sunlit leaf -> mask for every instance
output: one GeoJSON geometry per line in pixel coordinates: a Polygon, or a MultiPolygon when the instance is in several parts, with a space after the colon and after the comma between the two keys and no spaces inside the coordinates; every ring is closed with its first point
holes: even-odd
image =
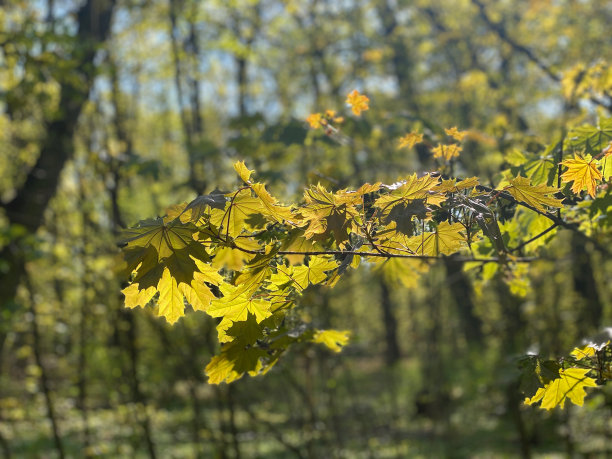
{"type": "Polygon", "coordinates": [[[528,178],[519,176],[510,181],[510,185],[504,188],[507,191],[518,201],[528,204],[543,212],[547,211],[544,206],[555,207],[559,208],[562,207],[561,200],[552,197],[553,194],[560,191],[558,188],[541,185],[533,186],[528,178]]]}
{"type": "Polygon", "coordinates": [[[340,352],[344,346],[348,343],[350,335],[350,331],[346,330],[341,331],[339,330],[317,330],[314,335],[312,341],[316,343],[324,344],[326,347],[334,352],[340,352]]]}
{"type": "Polygon", "coordinates": [[[347,97],[346,102],[351,108],[352,112],[359,117],[360,113],[369,109],[369,99],[367,96],[360,94],[358,90],[353,90],[347,97]]]}
{"type": "Polygon", "coordinates": [[[561,164],[567,167],[567,171],[561,175],[561,179],[565,182],[573,182],[571,189],[576,194],[585,189],[587,190],[589,195],[594,198],[596,194],[596,189],[597,181],[602,179],[602,175],[595,160],[588,154],[583,158],[577,155],[572,159],[565,160],[561,164]]]}
{"type": "Polygon", "coordinates": [[[579,406],[583,406],[585,395],[586,397],[585,387],[596,387],[597,385],[594,379],[586,376],[590,369],[576,368],[564,369],[559,370],[559,378],[553,380],[544,387],[539,389],[534,396],[525,400],[525,403],[530,405],[541,401],[541,408],[549,410],[559,406],[563,409],[567,399],[579,406]]]}

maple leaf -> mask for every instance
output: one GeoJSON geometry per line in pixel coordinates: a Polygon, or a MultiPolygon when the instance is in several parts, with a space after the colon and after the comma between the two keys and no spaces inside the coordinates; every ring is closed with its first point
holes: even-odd
{"type": "Polygon", "coordinates": [[[295,217],[292,213],[290,208],[279,204],[276,198],[269,194],[264,185],[260,183],[253,183],[251,187],[260,200],[265,210],[264,214],[272,220],[281,223],[287,220],[291,220],[295,217]]]}
{"type": "Polygon", "coordinates": [[[314,113],[309,115],[306,119],[307,123],[309,124],[311,128],[316,129],[322,127],[322,121],[324,121],[321,113],[314,113]]]}
{"type": "Polygon", "coordinates": [[[331,193],[319,184],[306,190],[304,196],[307,206],[300,209],[305,222],[308,226],[304,234],[307,240],[317,237],[325,240],[332,232],[335,240],[339,247],[343,247],[349,236],[349,233],[353,218],[359,215],[354,206],[360,202],[362,198],[354,192],[349,192],[342,190],[334,194],[331,193]]]}
{"type": "Polygon", "coordinates": [[[194,241],[193,236],[197,229],[191,225],[185,225],[178,221],[174,221],[167,223],[161,218],[153,220],[146,220],[139,222],[137,227],[122,232],[122,238],[119,243],[125,246],[125,250],[129,251],[135,248],[146,248],[151,247],[155,249],[160,261],[170,256],[177,251],[191,245],[194,241]]]}
{"type": "Polygon", "coordinates": [[[179,290],[176,280],[171,274],[168,268],[165,268],[158,284],[157,288],[160,293],[158,304],[159,310],[159,315],[165,317],[167,321],[171,324],[175,323],[178,319],[184,315],[184,309],[183,296],[179,290]]]}
{"type": "Polygon", "coordinates": [[[576,358],[576,360],[581,360],[584,358],[591,357],[595,355],[596,350],[593,346],[589,345],[587,345],[582,348],[575,348],[570,354],[576,358]]]}
{"type": "Polygon", "coordinates": [[[456,179],[443,180],[439,185],[433,188],[434,191],[443,192],[443,193],[450,192],[457,192],[466,189],[475,187],[479,185],[478,177],[472,177],[463,180],[459,182],[456,182],[456,179]]]}
{"type": "Polygon", "coordinates": [[[599,121],[597,126],[587,125],[581,126],[574,129],[568,133],[569,145],[575,149],[584,150],[589,153],[593,151],[599,151],[604,148],[606,144],[612,140],[612,118],[598,120],[599,121]]]}
{"type": "Polygon", "coordinates": [[[286,268],[281,266],[277,267],[277,272],[269,278],[270,284],[267,288],[272,291],[279,290],[281,287],[290,283],[295,285],[296,289],[301,292],[310,285],[318,284],[328,278],[325,272],[333,270],[338,267],[337,263],[330,257],[324,256],[312,256],[309,261],[308,265],[293,266],[286,268]]]}
{"type": "Polygon", "coordinates": [[[432,150],[434,158],[439,158],[441,157],[448,161],[455,157],[458,157],[463,148],[455,144],[446,145],[438,144],[438,146],[432,150]]]}
{"type": "Polygon", "coordinates": [[[246,166],[244,162],[245,161],[238,161],[233,164],[234,168],[243,182],[248,184],[249,182],[250,184],[250,177],[254,171],[255,170],[249,170],[246,166]]]}
{"type": "Polygon", "coordinates": [[[231,200],[227,202],[226,206],[224,210],[214,209],[211,212],[210,222],[231,237],[236,238],[244,230],[250,231],[255,229],[259,226],[251,223],[250,218],[261,214],[265,209],[260,199],[256,197],[251,197],[251,189],[245,189],[233,194],[231,200]]]}
{"type": "Polygon", "coordinates": [[[530,205],[543,212],[547,211],[545,210],[544,205],[558,208],[562,207],[561,200],[552,197],[553,194],[560,191],[557,187],[550,187],[543,184],[535,186],[531,185],[531,179],[519,176],[511,180],[510,181],[510,185],[505,187],[504,190],[508,191],[516,200],[530,205]]]}
{"type": "Polygon", "coordinates": [[[271,302],[260,299],[254,299],[240,292],[237,287],[227,284],[223,284],[219,287],[223,297],[212,302],[206,312],[213,317],[221,317],[229,319],[233,321],[243,321],[247,319],[249,312],[255,316],[258,323],[271,315],[271,302]]]}
{"type": "Polygon", "coordinates": [[[597,161],[593,159],[589,154],[582,158],[575,154],[574,159],[569,159],[560,163],[569,169],[561,175],[561,179],[565,182],[574,182],[571,189],[576,195],[582,190],[586,188],[590,196],[594,198],[596,194],[596,181],[602,179],[602,175],[598,168],[597,161]]]}
{"type": "Polygon", "coordinates": [[[218,285],[223,282],[223,278],[216,270],[208,264],[210,257],[201,244],[193,239],[194,229],[191,225],[182,225],[178,220],[167,224],[159,220],[142,222],[139,226],[125,233],[128,237],[124,241],[127,245],[124,251],[128,271],[134,273],[132,283],[122,291],[125,296],[125,306],[129,308],[146,305],[159,291],[158,306],[158,315],[165,317],[169,323],[175,323],[184,313],[184,298],[196,310],[204,311],[215,297],[207,284],[218,285]]]}
{"type": "Polygon", "coordinates": [[[468,132],[466,131],[459,131],[456,126],[451,128],[445,129],[445,133],[449,136],[460,142],[461,141],[462,141],[465,136],[467,136],[468,132]]]}
{"type": "Polygon", "coordinates": [[[260,359],[266,357],[266,353],[262,350],[254,347],[245,348],[243,344],[239,342],[233,342],[223,346],[221,354],[213,357],[206,367],[205,372],[209,378],[208,382],[211,384],[219,384],[223,382],[230,383],[242,377],[247,372],[253,376],[257,374],[261,371],[262,365],[260,359]]]}
{"type": "Polygon", "coordinates": [[[341,331],[339,330],[317,330],[314,335],[312,339],[313,342],[323,344],[329,349],[336,353],[341,351],[343,346],[344,346],[348,343],[350,335],[350,331],[346,330],[341,331]]]}
{"type": "Polygon", "coordinates": [[[409,203],[417,199],[425,199],[427,203],[436,205],[445,200],[445,196],[435,191],[435,187],[439,184],[439,178],[427,174],[419,179],[415,173],[404,180],[402,184],[387,195],[380,196],[374,203],[374,207],[380,209],[381,217],[386,217],[393,207],[401,203],[409,203]]]}
{"type": "MultiPolygon", "coordinates": [[[[196,222],[205,214],[207,209],[217,209],[222,210],[225,208],[227,200],[225,196],[225,193],[219,190],[215,190],[206,195],[201,195],[196,198],[187,205],[178,216],[182,223],[192,222],[196,222]]],[[[168,214],[169,218],[172,214],[168,214]]]]}
{"type": "Polygon", "coordinates": [[[399,139],[399,141],[398,148],[402,148],[406,147],[411,148],[417,143],[422,142],[423,138],[423,134],[419,134],[412,132],[405,135],[399,139]]]}
{"type": "Polygon", "coordinates": [[[347,97],[346,102],[351,108],[352,111],[355,115],[360,116],[361,112],[369,109],[369,99],[367,96],[360,94],[358,90],[353,90],[347,97]]]}
{"type": "Polygon", "coordinates": [[[554,379],[543,388],[539,388],[533,397],[525,399],[526,404],[531,405],[541,401],[541,408],[549,410],[559,405],[563,410],[566,399],[579,406],[583,406],[585,395],[586,397],[585,387],[596,387],[597,385],[594,379],[587,376],[586,375],[591,369],[573,368],[559,370],[559,378],[554,379]]]}
{"type": "Polygon", "coordinates": [[[466,241],[466,239],[462,232],[465,228],[459,223],[450,224],[447,222],[441,222],[434,232],[427,232],[420,235],[411,237],[408,242],[407,246],[414,252],[420,255],[436,256],[440,254],[449,255],[458,251],[466,241]]]}

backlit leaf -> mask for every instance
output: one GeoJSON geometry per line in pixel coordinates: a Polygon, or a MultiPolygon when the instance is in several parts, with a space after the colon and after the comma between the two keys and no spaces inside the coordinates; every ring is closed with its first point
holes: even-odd
{"type": "Polygon", "coordinates": [[[244,294],[240,293],[237,287],[226,284],[222,284],[220,288],[223,297],[212,302],[206,312],[213,317],[221,317],[229,319],[233,321],[243,321],[247,319],[249,312],[255,316],[258,323],[271,315],[271,305],[270,301],[252,298],[244,294]]]}
{"type": "Polygon", "coordinates": [[[588,155],[583,158],[577,155],[575,155],[574,159],[569,159],[562,162],[561,164],[567,167],[567,171],[561,175],[561,179],[565,182],[573,182],[571,189],[575,194],[580,193],[583,189],[587,189],[589,195],[594,198],[596,194],[596,182],[602,179],[602,175],[598,168],[597,162],[588,155]]]}
{"type": "Polygon", "coordinates": [[[244,183],[250,183],[250,177],[254,171],[255,170],[249,170],[246,166],[244,162],[245,161],[236,161],[233,166],[235,170],[238,174],[241,179],[244,183]]]}
{"type": "Polygon", "coordinates": [[[398,148],[405,148],[403,147],[411,148],[417,143],[422,142],[423,138],[423,134],[420,134],[411,132],[407,134],[400,138],[398,144],[398,148]]]}
{"type": "Polygon", "coordinates": [[[583,406],[585,395],[586,397],[585,387],[596,387],[597,385],[594,379],[587,376],[586,375],[591,369],[575,368],[564,369],[559,370],[559,378],[553,380],[544,387],[539,389],[534,396],[525,400],[525,403],[530,405],[541,401],[541,408],[549,410],[559,406],[563,409],[567,399],[579,406],[583,406]]]}
{"type": "Polygon", "coordinates": [[[562,207],[561,200],[552,197],[553,194],[560,191],[558,188],[544,185],[539,185],[535,186],[531,185],[530,179],[523,177],[519,176],[510,181],[510,185],[504,188],[506,190],[518,201],[528,204],[543,212],[547,211],[544,206],[556,207],[558,208],[562,207]]]}
{"type": "Polygon", "coordinates": [[[358,90],[353,90],[347,97],[346,102],[351,108],[352,112],[359,117],[360,113],[369,109],[369,99],[367,96],[360,94],[358,90]]]}
{"type": "Polygon", "coordinates": [[[346,330],[341,331],[339,330],[317,330],[314,335],[312,341],[316,343],[324,344],[326,347],[334,352],[340,352],[344,346],[348,343],[350,335],[350,331],[346,330]]]}

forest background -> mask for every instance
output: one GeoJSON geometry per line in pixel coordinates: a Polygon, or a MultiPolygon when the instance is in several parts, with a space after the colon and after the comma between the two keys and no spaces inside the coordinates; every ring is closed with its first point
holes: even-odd
{"type": "Polygon", "coordinates": [[[215,189],[230,190],[239,184],[231,164],[243,159],[283,202],[300,202],[304,186],[320,183],[331,189],[361,186],[365,181],[391,183],[410,174],[437,169],[428,143],[399,149],[398,139],[409,132],[437,133],[454,125],[470,133],[460,157],[452,162],[452,174],[495,186],[504,167],[521,164],[527,154],[548,155],[546,147],[574,127],[609,117],[611,106],[612,4],[593,0],[488,1],[483,0],[241,1],[152,0],[0,1],[0,419],[0,450],[5,457],[467,457],[612,454],[612,394],[608,386],[593,392],[582,408],[570,406],[548,412],[523,404],[518,359],[529,352],[560,357],[612,320],[611,261],[571,231],[560,231],[546,244],[555,261],[529,264],[523,276],[490,275],[486,282],[449,257],[419,277],[366,268],[348,272],[333,289],[316,286],[305,291],[300,303],[304,321],[317,327],[351,330],[351,340],[341,355],[311,343],[297,346],[266,375],[221,385],[208,385],[203,367],[218,350],[216,322],[201,312],[189,313],[172,327],[148,309],[125,309],[121,290],[126,278],[117,268],[120,231],[146,218],[164,215],[167,207],[215,189]],[[344,118],[339,133],[310,128],[307,116],[330,109],[344,118]],[[357,117],[346,108],[345,97],[355,88],[370,97],[370,109],[357,117]]]}

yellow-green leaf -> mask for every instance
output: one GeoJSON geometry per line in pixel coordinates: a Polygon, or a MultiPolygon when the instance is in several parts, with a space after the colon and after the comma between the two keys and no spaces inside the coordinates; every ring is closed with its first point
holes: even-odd
{"type": "Polygon", "coordinates": [[[246,166],[244,162],[245,161],[236,161],[233,166],[235,170],[238,174],[243,182],[248,183],[249,183],[251,174],[255,171],[253,170],[249,170],[246,166]]]}
{"type": "Polygon", "coordinates": [[[525,400],[525,403],[530,405],[541,401],[541,408],[549,410],[559,405],[563,410],[566,399],[579,406],[583,406],[585,395],[586,397],[585,387],[596,387],[597,385],[594,379],[586,376],[590,369],[574,368],[564,369],[559,371],[559,378],[553,380],[543,388],[539,388],[534,396],[525,400]]]}
{"type": "Polygon", "coordinates": [[[158,315],[165,317],[167,321],[171,324],[175,323],[178,319],[184,315],[184,307],[183,296],[179,290],[176,280],[171,274],[168,268],[165,268],[161,278],[159,281],[157,288],[160,293],[158,304],[158,315]]]}
{"type": "Polygon", "coordinates": [[[447,222],[441,222],[434,232],[427,232],[420,235],[409,238],[408,243],[408,248],[419,255],[437,256],[441,254],[449,255],[458,251],[466,241],[466,239],[462,232],[465,228],[459,223],[450,224],[447,222]]]}
{"type": "Polygon", "coordinates": [[[233,321],[243,321],[247,319],[249,312],[255,316],[258,323],[271,315],[271,303],[265,300],[252,298],[239,292],[237,287],[226,284],[222,284],[220,289],[224,297],[212,302],[206,312],[213,317],[222,317],[227,318],[233,321]]]}
{"type": "Polygon", "coordinates": [[[328,348],[334,352],[340,352],[344,346],[348,343],[350,335],[350,331],[346,330],[341,331],[339,330],[317,330],[314,335],[312,341],[316,343],[324,344],[328,348]]]}
{"type": "Polygon", "coordinates": [[[559,208],[562,207],[561,200],[552,197],[553,194],[560,191],[557,187],[550,187],[543,184],[535,186],[531,185],[531,179],[519,176],[512,180],[510,180],[510,185],[503,188],[506,190],[518,201],[531,205],[542,212],[546,211],[545,206],[555,207],[559,208]]]}

